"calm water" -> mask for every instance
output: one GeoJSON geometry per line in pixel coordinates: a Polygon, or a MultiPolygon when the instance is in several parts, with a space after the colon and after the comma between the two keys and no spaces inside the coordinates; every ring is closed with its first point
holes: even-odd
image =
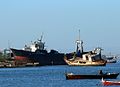
{"type": "MultiPolygon", "coordinates": [[[[65,77],[65,73],[68,72],[72,72],[78,74],[84,74],[82,73],[90,74],[88,73],[94,74],[92,73],[97,74],[99,69],[101,69],[106,72],[120,72],[120,63],[117,63],[113,64],[107,64],[107,66],[89,67],[81,66],[77,67],[61,66],[49,66],[35,67],[19,68],[1,68],[0,71],[0,87],[103,87],[99,79],[97,80],[66,80],[65,77]]],[[[117,79],[118,80],[120,80],[120,74],[117,79]]],[[[111,87],[115,87],[117,86],[113,86],[111,87]]]]}

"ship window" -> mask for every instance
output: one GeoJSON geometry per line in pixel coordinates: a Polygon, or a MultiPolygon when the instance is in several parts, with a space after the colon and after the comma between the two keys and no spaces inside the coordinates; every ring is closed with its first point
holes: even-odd
{"type": "Polygon", "coordinates": [[[79,61],[79,63],[81,63],[85,64],[87,62],[79,61]]]}
{"type": "Polygon", "coordinates": [[[89,60],[88,57],[89,56],[86,56],[86,60],[89,60]]]}

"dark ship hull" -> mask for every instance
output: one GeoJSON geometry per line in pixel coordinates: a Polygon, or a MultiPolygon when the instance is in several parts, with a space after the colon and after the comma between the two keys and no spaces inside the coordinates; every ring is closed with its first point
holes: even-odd
{"type": "Polygon", "coordinates": [[[101,78],[110,79],[116,79],[119,74],[120,73],[111,73],[101,74],[97,74],[93,75],[95,74],[89,75],[80,75],[82,74],[78,75],[73,74],[69,73],[71,74],[66,74],[66,79],[68,80],[81,79],[103,79],[101,78]]]}
{"type": "Polygon", "coordinates": [[[15,60],[20,61],[18,60],[23,61],[25,62],[25,60],[27,64],[28,61],[37,62],[39,62],[39,65],[67,65],[65,61],[64,60],[64,53],[58,53],[57,51],[53,50],[52,49],[49,53],[45,50],[37,50],[34,52],[22,50],[14,49],[11,48],[11,50],[14,56],[15,60]]]}

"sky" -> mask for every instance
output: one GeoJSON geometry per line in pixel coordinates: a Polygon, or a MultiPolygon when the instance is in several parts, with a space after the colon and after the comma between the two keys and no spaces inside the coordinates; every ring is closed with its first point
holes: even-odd
{"type": "Polygon", "coordinates": [[[47,49],[54,49],[59,51],[60,52],[68,52],[75,51],[75,46],[76,46],[75,42],[78,38],[78,32],[80,28],[80,39],[83,40],[84,44],[84,51],[91,50],[92,50],[96,47],[101,47],[103,48],[105,52],[110,53],[108,52],[119,54],[120,52],[120,39],[119,41],[120,33],[120,0],[0,0],[0,49],[4,49],[9,47],[16,48],[20,49],[24,47],[25,44],[29,44],[32,41],[34,41],[41,37],[41,36],[43,32],[43,40],[45,41],[45,45],[47,49]]]}

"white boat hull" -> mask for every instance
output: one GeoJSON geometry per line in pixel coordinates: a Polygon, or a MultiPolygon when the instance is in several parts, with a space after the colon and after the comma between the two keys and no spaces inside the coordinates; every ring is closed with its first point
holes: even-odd
{"type": "Polygon", "coordinates": [[[70,61],[66,59],[65,60],[68,65],[75,66],[105,66],[106,65],[106,61],[101,61],[103,60],[92,62],[94,61],[82,61],[82,60],[75,62],[77,61],[70,61]]]}

